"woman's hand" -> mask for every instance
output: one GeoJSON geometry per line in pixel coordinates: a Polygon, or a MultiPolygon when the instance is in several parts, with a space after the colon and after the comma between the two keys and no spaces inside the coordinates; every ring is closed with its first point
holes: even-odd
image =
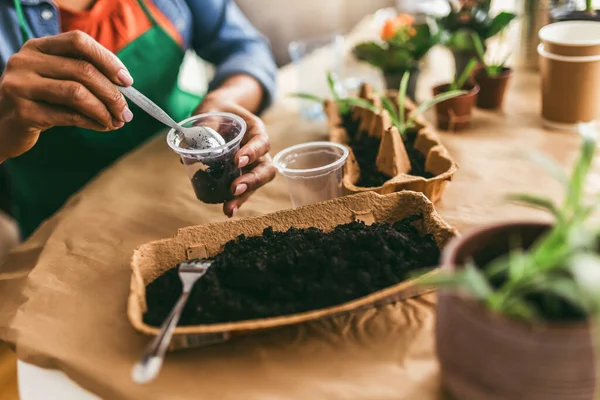
{"type": "Polygon", "coordinates": [[[222,100],[219,95],[213,97],[209,94],[196,110],[194,114],[198,114],[210,112],[228,112],[239,116],[244,119],[247,125],[247,130],[242,142],[242,146],[235,156],[235,162],[243,171],[242,176],[234,180],[231,186],[231,192],[235,195],[234,199],[225,203],[222,211],[231,218],[241,206],[258,189],[274,179],[276,171],[268,152],[270,148],[270,142],[263,123],[259,118],[246,109],[237,104],[222,100]]]}
{"type": "Polygon", "coordinates": [[[0,162],[7,158],[15,157],[29,150],[36,142],[41,132],[55,126],[73,126],[101,131],[118,129],[131,120],[133,116],[124,98],[114,85],[129,86],[134,82],[126,68],[117,57],[86,34],[78,31],[74,31],[57,35],[27,41],[19,52],[10,57],[0,80],[0,162]]]}

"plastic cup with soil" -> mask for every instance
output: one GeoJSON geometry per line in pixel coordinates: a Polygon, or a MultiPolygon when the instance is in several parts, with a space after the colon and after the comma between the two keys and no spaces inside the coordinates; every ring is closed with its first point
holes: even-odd
{"type": "Polygon", "coordinates": [[[483,109],[498,109],[502,107],[507,86],[512,74],[512,69],[504,66],[501,71],[496,75],[493,76],[489,74],[486,68],[481,68],[476,71],[473,78],[480,88],[480,92],[477,96],[477,107],[483,109]]]}
{"type": "MultiPolygon", "coordinates": [[[[479,85],[469,82],[462,86],[462,90],[468,91],[468,93],[457,97],[452,98],[436,104],[437,125],[440,130],[451,130],[456,131],[464,129],[470,125],[472,118],[472,110],[476,102],[478,94],[480,90],[479,85]]],[[[438,95],[450,90],[450,84],[442,84],[433,88],[433,94],[438,95]]]]}
{"type": "Polygon", "coordinates": [[[342,178],[343,166],[349,154],[348,150],[345,146],[331,142],[310,142],[293,146],[283,150],[274,157],[274,164],[278,170],[286,179],[293,207],[308,205],[342,196],[342,178]]]}
{"type": "Polygon", "coordinates": [[[200,140],[190,143],[183,134],[172,129],[167,136],[167,143],[179,155],[191,181],[196,196],[200,201],[210,204],[219,204],[232,199],[231,185],[234,179],[241,175],[241,171],[235,163],[234,158],[240,147],[240,143],[246,131],[246,123],[241,117],[228,113],[215,112],[194,116],[179,123],[184,127],[202,126],[213,130],[223,137],[225,144],[217,147],[211,147],[211,142],[200,140]]]}

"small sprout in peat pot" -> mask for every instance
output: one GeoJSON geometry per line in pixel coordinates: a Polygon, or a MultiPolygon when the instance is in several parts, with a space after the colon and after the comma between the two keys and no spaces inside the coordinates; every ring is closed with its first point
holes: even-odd
{"type": "Polygon", "coordinates": [[[410,77],[410,73],[406,72],[403,77],[400,84],[398,97],[398,101],[396,105],[385,95],[380,96],[384,107],[388,112],[399,133],[404,137],[409,130],[416,128],[416,118],[422,114],[427,110],[436,104],[467,93],[467,91],[453,89],[447,92],[435,95],[433,98],[424,102],[419,106],[407,117],[405,108],[406,92],[407,87],[410,77]]]}
{"type": "MultiPolygon", "coordinates": [[[[343,94],[340,89],[342,85],[335,77],[335,75],[331,72],[327,72],[327,81],[332,96],[338,108],[339,113],[343,117],[349,115],[353,107],[362,107],[376,112],[378,108],[366,100],[353,97],[349,97],[343,94]]],[[[324,103],[326,99],[321,97],[306,93],[300,93],[291,94],[292,97],[308,100],[320,103],[324,103]]]]}
{"type": "Polygon", "coordinates": [[[485,50],[482,42],[478,35],[473,34],[473,39],[482,67],[475,71],[474,78],[480,88],[480,92],[477,98],[477,107],[484,109],[497,109],[502,106],[505,92],[510,78],[512,74],[512,70],[504,65],[510,56],[510,52],[496,61],[487,62],[485,59],[485,50]]]}
{"type": "Polygon", "coordinates": [[[459,76],[454,78],[450,84],[448,88],[449,91],[463,89],[467,83],[477,65],[478,65],[478,59],[472,58],[459,76]]]}
{"type": "Polygon", "coordinates": [[[451,93],[461,88],[462,92],[459,96],[451,96],[435,103],[436,107],[437,123],[439,129],[446,130],[460,130],[469,126],[471,121],[472,109],[475,103],[479,90],[479,86],[468,81],[478,63],[477,59],[472,58],[458,77],[455,77],[451,83],[439,85],[433,88],[433,92],[434,96],[451,93]]]}

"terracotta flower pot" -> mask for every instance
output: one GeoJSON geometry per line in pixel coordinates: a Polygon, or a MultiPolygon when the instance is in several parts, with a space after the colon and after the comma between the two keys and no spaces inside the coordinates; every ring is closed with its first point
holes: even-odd
{"type": "MultiPolygon", "coordinates": [[[[468,297],[441,290],[438,299],[436,338],[437,350],[441,368],[443,386],[459,400],[590,400],[594,399],[595,379],[595,352],[591,336],[591,327],[584,322],[568,324],[549,323],[544,325],[522,322],[492,313],[468,297]]],[[[453,241],[445,250],[442,257],[443,267],[446,271],[458,268],[471,258],[478,265],[483,265],[503,254],[507,253],[514,238],[521,238],[523,246],[528,247],[547,229],[547,225],[531,223],[504,223],[479,229],[453,241]]]]}
{"type": "MultiPolygon", "coordinates": [[[[438,128],[442,130],[453,130],[457,131],[465,128],[469,126],[472,118],[472,110],[480,90],[479,85],[468,83],[462,88],[469,93],[436,104],[437,124],[438,128]]],[[[433,88],[434,96],[448,91],[449,84],[443,84],[433,88]]]]}
{"type": "Polygon", "coordinates": [[[512,69],[505,67],[499,75],[493,77],[488,75],[484,67],[475,71],[474,78],[476,82],[480,87],[480,91],[477,97],[477,107],[484,109],[497,109],[502,107],[505,93],[509,80],[512,75],[512,69]]]}
{"type": "MultiPolygon", "coordinates": [[[[401,79],[405,72],[384,72],[384,76],[386,85],[386,89],[391,90],[398,90],[400,85],[401,79]]],[[[410,74],[407,90],[407,95],[411,100],[415,100],[417,84],[421,71],[419,67],[415,69],[410,71],[411,75],[410,74]]]]}

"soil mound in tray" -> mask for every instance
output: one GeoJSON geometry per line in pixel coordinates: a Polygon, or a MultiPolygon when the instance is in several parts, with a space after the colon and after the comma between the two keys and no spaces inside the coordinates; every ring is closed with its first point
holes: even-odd
{"type": "MultiPolygon", "coordinates": [[[[358,132],[359,122],[351,119],[349,115],[342,116],[343,126],[348,134],[350,141],[349,146],[351,147],[360,168],[360,177],[356,185],[360,187],[379,187],[392,178],[377,170],[376,161],[380,144],[380,140],[376,138],[369,136],[364,132],[359,137],[358,132]]],[[[410,175],[423,177],[427,179],[436,176],[425,170],[425,156],[413,146],[418,132],[415,130],[409,130],[406,134],[403,140],[411,165],[410,175]]]]}
{"type": "Polygon", "coordinates": [[[418,176],[426,178],[426,179],[433,178],[435,175],[425,170],[425,156],[418,150],[414,147],[414,143],[416,139],[418,131],[414,130],[409,130],[405,135],[403,139],[404,144],[411,164],[411,168],[410,175],[418,176]]]}
{"type": "MultiPolygon", "coordinates": [[[[437,265],[440,252],[431,235],[422,235],[410,223],[422,217],[414,216],[392,224],[375,224],[368,226],[358,222],[341,225],[328,233],[316,228],[302,229],[292,228],[285,232],[274,232],[272,228],[265,229],[262,236],[250,237],[241,236],[225,245],[223,251],[215,257],[213,265],[195,286],[182,316],[180,325],[190,325],[237,321],[286,315],[328,307],[356,299],[406,280],[411,271],[437,265]]],[[[149,325],[160,326],[181,294],[181,285],[176,268],[172,268],[147,286],[146,295],[148,309],[143,319],[149,325]]]]}
{"type": "Polygon", "coordinates": [[[360,169],[360,176],[356,185],[360,187],[377,187],[381,186],[387,181],[391,179],[389,176],[379,171],[376,164],[376,160],[380,145],[380,140],[374,137],[365,136],[359,140],[353,141],[349,144],[352,149],[360,169]]]}

